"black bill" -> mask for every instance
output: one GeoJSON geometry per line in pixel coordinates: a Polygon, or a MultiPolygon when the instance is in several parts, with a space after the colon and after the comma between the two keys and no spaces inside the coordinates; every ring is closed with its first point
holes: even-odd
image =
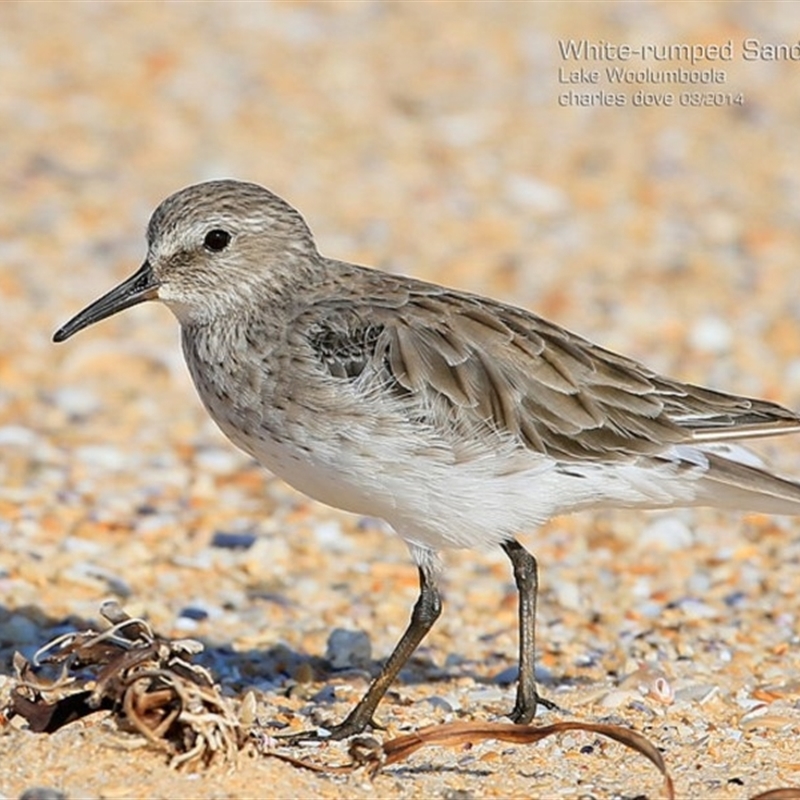
{"type": "Polygon", "coordinates": [[[134,274],[84,309],[64,325],[56,331],[53,337],[53,342],[63,342],[74,334],[92,324],[130,307],[148,300],[156,299],[159,282],[155,278],[149,263],[145,261],[141,268],[134,274]]]}

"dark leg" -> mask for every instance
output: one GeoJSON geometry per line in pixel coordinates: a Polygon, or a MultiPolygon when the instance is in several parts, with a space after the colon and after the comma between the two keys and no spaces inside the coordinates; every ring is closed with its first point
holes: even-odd
{"type": "MultiPolygon", "coordinates": [[[[370,725],[378,727],[373,721],[373,713],[394,679],[439,617],[441,612],[441,598],[430,570],[419,567],[420,593],[412,612],[410,623],[380,673],[373,681],[363,697],[342,723],[328,728],[331,732],[330,739],[337,740],[361,733],[370,725]]],[[[316,738],[315,732],[308,732],[280,738],[284,740],[295,741],[316,738]]]]}
{"type": "Polygon", "coordinates": [[[535,625],[538,582],[538,571],[536,559],[514,539],[500,545],[511,561],[518,594],[519,644],[519,680],[515,706],[509,716],[515,724],[528,724],[534,717],[538,703],[550,709],[558,708],[553,703],[540,697],[536,689],[534,672],[535,654],[535,625]]]}

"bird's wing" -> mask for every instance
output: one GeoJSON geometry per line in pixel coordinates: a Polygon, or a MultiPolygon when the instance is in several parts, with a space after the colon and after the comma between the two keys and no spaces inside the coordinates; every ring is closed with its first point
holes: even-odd
{"type": "Polygon", "coordinates": [[[771,402],[721,393],[661,377],[636,362],[602,348],[524,310],[432,285],[397,277],[389,286],[383,274],[379,292],[370,293],[368,284],[357,300],[320,302],[313,311],[312,344],[324,368],[335,377],[354,381],[372,375],[382,386],[429,413],[431,423],[471,430],[486,428],[518,438],[525,446],[559,459],[576,460],[597,459],[614,460],[659,453],[674,444],[708,442],[772,435],[800,429],[800,416],[771,402]]]}

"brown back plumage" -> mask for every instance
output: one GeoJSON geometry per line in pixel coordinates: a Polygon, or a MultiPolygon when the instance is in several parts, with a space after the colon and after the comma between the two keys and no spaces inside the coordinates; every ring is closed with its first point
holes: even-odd
{"type": "Polygon", "coordinates": [[[313,341],[326,369],[336,377],[354,379],[365,372],[431,409],[434,420],[438,412],[442,425],[452,425],[454,417],[472,429],[488,428],[517,437],[527,447],[562,460],[613,460],[658,453],[671,444],[710,442],[775,435],[800,430],[800,416],[776,404],[685,384],[662,377],[634,361],[604,349],[529,312],[480,297],[453,292],[438,286],[336,263],[337,271],[346,270],[347,298],[321,295],[297,322],[314,330],[313,341]],[[370,291],[379,274],[380,293],[370,291]],[[324,352],[323,341],[336,345],[324,352]]]}

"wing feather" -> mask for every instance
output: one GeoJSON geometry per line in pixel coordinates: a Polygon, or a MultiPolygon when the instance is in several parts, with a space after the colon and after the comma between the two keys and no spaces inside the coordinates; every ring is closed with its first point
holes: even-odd
{"type": "Polygon", "coordinates": [[[800,430],[799,416],[776,404],[680,383],[660,376],[632,360],[599,347],[524,310],[419,282],[397,278],[394,286],[385,274],[378,293],[371,272],[353,273],[354,295],[346,303],[321,300],[307,312],[314,320],[304,326],[319,341],[339,344],[340,357],[329,346],[320,362],[335,378],[361,381],[365,385],[372,379],[407,402],[415,418],[425,418],[446,436],[488,430],[517,438],[527,447],[565,460],[624,459],[656,454],[675,444],[766,436],[800,430]]]}

